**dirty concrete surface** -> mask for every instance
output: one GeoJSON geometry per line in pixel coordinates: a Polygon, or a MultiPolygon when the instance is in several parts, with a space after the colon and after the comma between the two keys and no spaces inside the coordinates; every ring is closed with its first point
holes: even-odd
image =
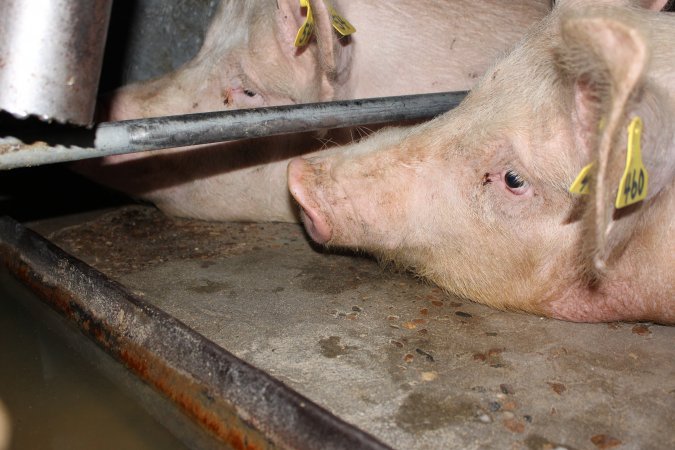
{"type": "Polygon", "coordinates": [[[399,273],[363,256],[327,253],[311,245],[298,224],[213,223],[167,217],[148,205],[117,206],[101,214],[42,220],[29,225],[67,251],[116,280],[240,358],[265,371],[313,401],[393,447],[403,449],[609,449],[659,449],[675,447],[675,328],[643,323],[575,324],[515,313],[498,311],[449,295],[407,273],[399,273]]]}

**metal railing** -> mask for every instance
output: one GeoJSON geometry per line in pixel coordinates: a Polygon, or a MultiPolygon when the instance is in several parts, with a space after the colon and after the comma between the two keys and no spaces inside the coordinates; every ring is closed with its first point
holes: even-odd
{"type": "Polygon", "coordinates": [[[21,130],[21,120],[7,120],[9,127],[0,122],[0,169],[4,170],[122,154],[215,143],[219,142],[326,129],[430,119],[457,106],[466,95],[465,91],[339,101],[190,114],[101,123],[90,129],[69,126],[41,124],[36,127],[21,130]]]}

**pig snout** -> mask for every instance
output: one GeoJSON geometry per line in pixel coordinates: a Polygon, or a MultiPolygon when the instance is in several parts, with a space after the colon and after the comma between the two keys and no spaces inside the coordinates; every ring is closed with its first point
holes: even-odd
{"type": "Polygon", "coordinates": [[[399,163],[398,158],[408,161],[404,156],[395,151],[379,153],[380,146],[385,146],[393,139],[400,135],[395,129],[350,148],[348,152],[325,150],[317,154],[291,160],[288,166],[288,190],[301,207],[300,216],[310,237],[318,243],[334,247],[357,248],[361,251],[386,251],[398,249],[402,245],[409,244],[417,232],[410,233],[411,212],[414,208],[415,202],[426,196],[427,189],[416,178],[416,170],[406,170],[407,162],[399,163]],[[412,190],[411,185],[417,185],[417,189],[412,190]]]}
{"type": "Polygon", "coordinates": [[[291,194],[300,206],[300,217],[308,233],[313,240],[320,244],[325,244],[331,240],[333,232],[333,228],[328,218],[322,210],[316,200],[313,194],[308,189],[309,184],[306,182],[306,178],[314,176],[314,170],[309,162],[303,158],[294,158],[289,162],[288,169],[288,186],[291,194]]]}

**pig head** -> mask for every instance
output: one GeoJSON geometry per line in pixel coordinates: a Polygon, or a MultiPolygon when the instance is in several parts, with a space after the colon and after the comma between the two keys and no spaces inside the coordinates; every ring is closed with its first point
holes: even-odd
{"type": "MultiPolygon", "coordinates": [[[[293,44],[306,13],[297,0],[221,0],[198,54],[176,71],[154,79],[127,85],[109,94],[103,102],[100,120],[111,121],[181,114],[325,101],[338,95],[350,51],[337,52],[342,45],[332,31],[318,26],[314,34],[317,41],[298,49],[293,44]]],[[[72,168],[100,183],[153,203],[170,215],[213,220],[296,220],[286,188],[286,162],[275,163],[321,147],[316,134],[305,133],[287,136],[120,155],[75,163],[72,168]]],[[[313,1],[316,22],[324,23],[328,14],[322,0],[313,1]]]]}
{"type": "MultiPolygon", "coordinates": [[[[356,27],[356,34],[343,38],[332,27],[328,1],[309,0],[316,25],[311,39],[305,46],[295,47],[294,40],[308,13],[298,0],[222,0],[210,26],[201,50],[194,58],[176,71],[156,79],[130,85],[117,90],[109,96],[101,119],[113,121],[138,118],[344,99],[468,89],[500,53],[522,36],[527,27],[549,11],[549,0],[520,0],[516,2],[459,0],[440,2],[429,0],[333,0],[329,3],[356,27]]],[[[154,203],[167,214],[213,220],[296,221],[295,209],[286,188],[287,158],[319,149],[330,144],[350,142],[361,130],[336,130],[329,133],[312,133],[124,155],[77,163],[75,168],[96,181],[154,203]]]]}
{"type": "Polygon", "coordinates": [[[430,122],[415,127],[386,129],[359,143],[290,162],[289,189],[301,207],[304,224],[313,240],[331,247],[347,247],[369,252],[382,260],[413,271],[453,293],[497,308],[518,310],[573,321],[647,320],[675,324],[675,182],[675,51],[669,44],[675,20],[672,14],[648,11],[626,3],[562,1],[514,50],[491,69],[458,108],[430,122]],[[627,127],[635,116],[642,118],[642,159],[649,176],[646,199],[619,209],[614,204],[626,163],[627,127]],[[585,196],[569,192],[569,187],[584,167],[591,163],[585,196]]]}

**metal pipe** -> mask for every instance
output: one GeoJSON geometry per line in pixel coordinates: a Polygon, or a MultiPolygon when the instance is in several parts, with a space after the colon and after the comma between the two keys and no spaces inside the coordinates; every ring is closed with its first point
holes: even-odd
{"type": "Polygon", "coordinates": [[[77,130],[68,129],[69,135],[61,141],[50,136],[50,145],[42,142],[25,147],[18,139],[0,141],[0,169],[7,169],[162,149],[205,144],[234,140],[326,129],[416,120],[429,119],[456,107],[466,95],[464,91],[317,103],[171,116],[102,123],[97,126],[93,137],[77,130]]]}
{"type": "Polygon", "coordinates": [[[92,125],[111,8],[112,0],[2,0],[0,9],[0,108],[18,117],[34,116],[46,121],[55,121],[87,126],[92,125]]]}
{"type": "Polygon", "coordinates": [[[308,131],[327,128],[336,128],[396,121],[426,119],[445,112],[458,104],[464,96],[463,92],[366,99],[228,111],[134,120],[101,124],[97,129],[95,145],[98,150],[111,154],[128,153],[163,148],[168,148],[308,131]]]}

